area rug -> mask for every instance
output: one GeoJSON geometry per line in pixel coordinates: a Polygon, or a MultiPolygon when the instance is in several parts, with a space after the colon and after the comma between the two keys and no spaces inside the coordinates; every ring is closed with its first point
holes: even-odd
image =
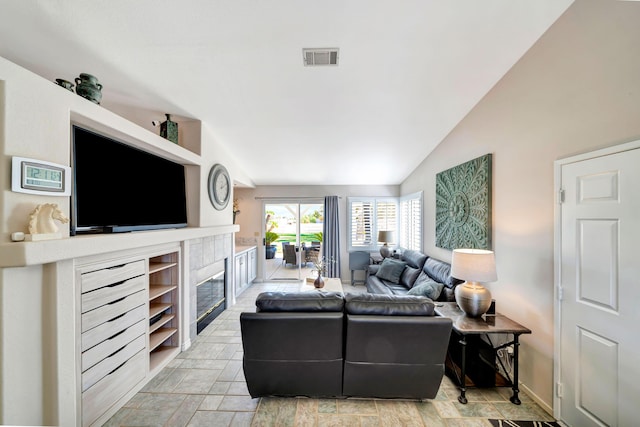
{"type": "Polygon", "coordinates": [[[553,421],[524,421],[516,420],[494,419],[489,419],[489,421],[493,426],[500,427],[561,427],[557,422],[553,421]]]}

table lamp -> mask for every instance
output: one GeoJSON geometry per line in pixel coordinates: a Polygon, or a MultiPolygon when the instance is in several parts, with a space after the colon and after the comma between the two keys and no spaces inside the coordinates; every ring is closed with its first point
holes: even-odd
{"type": "Polygon", "coordinates": [[[387,242],[394,242],[394,232],[389,230],[383,231],[378,231],[378,242],[384,242],[383,246],[380,249],[380,253],[383,258],[391,257],[391,252],[388,247],[387,242]]]}
{"type": "Polygon", "coordinates": [[[478,282],[491,282],[497,280],[497,276],[495,264],[495,256],[493,251],[478,249],[455,249],[452,256],[451,275],[456,278],[466,281],[462,284],[456,286],[455,293],[456,302],[461,309],[470,317],[479,317],[486,313],[490,306],[492,301],[490,291],[483,286],[478,282]]]}

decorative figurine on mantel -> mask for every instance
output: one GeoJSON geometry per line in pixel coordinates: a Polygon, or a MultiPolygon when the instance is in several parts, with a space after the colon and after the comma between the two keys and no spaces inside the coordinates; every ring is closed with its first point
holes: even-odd
{"type": "Polygon", "coordinates": [[[54,220],[60,221],[62,223],[67,223],[70,221],[59,208],[57,204],[51,203],[37,205],[35,209],[31,212],[28,229],[30,234],[24,236],[26,241],[38,241],[43,240],[58,239],[62,237],[54,220]]]}

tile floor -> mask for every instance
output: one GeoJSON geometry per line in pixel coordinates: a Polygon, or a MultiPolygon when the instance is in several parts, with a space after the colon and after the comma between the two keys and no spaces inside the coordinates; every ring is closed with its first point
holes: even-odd
{"type": "MultiPolygon", "coordinates": [[[[239,298],[236,305],[226,310],[200,334],[189,349],[179,355],[107,422],[105,426],[361,426],[491,426],[486,418],[501,418],[529,420],[554,420],[525,394],[521,392],[522,405],[513,405],[508,400],[510,388],[471,389],[466,393],[470,403],[463,405],[457,402],[458,391],[446,375],[436,398],[425,402],[398,400],[277,398],[252,399],[248,394],[242,370],[242,348],[239,321],[240,312],[255,310],[254,300],[261,291],[296,290],[299,284],[271,282],[251,285],[239,298]]],[[[363,292],[363,286],[344,285],[345,292],[363,292]]]]}

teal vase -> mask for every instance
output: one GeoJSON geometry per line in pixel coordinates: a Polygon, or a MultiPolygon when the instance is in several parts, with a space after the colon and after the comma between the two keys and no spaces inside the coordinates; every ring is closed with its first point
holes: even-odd
{"type": "Polygon", "coordinates": [[[75,80],[77,86],[76,89],[76,93],[80,96],[93,102],[99,105],[102,97],[101,90],[103,86],[100,84],[95,76],[86,73],[82,73],[75,80]]]}

